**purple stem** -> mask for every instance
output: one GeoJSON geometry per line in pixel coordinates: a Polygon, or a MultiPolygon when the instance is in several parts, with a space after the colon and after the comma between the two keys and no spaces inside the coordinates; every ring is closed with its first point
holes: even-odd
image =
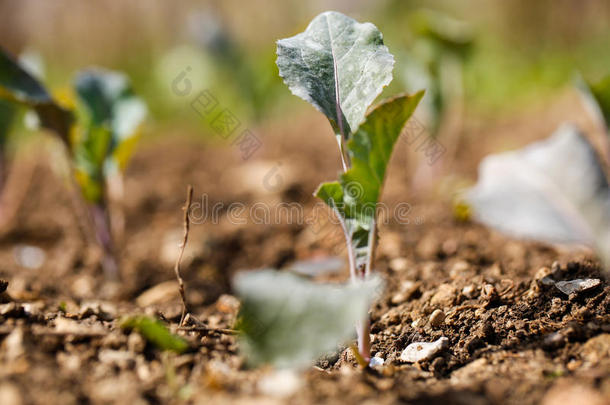
{"type": "Polygon", "coordinates": [[[93,221],[96,238],[102,249],[103,254],[102,261],[102,267],[108,279],[115,280],[119,279],[119,274],[111,231],[109,214],[106,206],[102,203],[89,204],[89,210],[93,221]]]}

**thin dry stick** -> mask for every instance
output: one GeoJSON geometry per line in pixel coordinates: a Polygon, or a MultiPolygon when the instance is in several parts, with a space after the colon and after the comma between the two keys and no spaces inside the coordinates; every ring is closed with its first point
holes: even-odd
{"type": "Polygon", "coordinates": [[[193,191],[192,185],[187,185],[187,194],[185,206],[183,207],[184,213],[183,221],[184,227],[184,234],[182,243],[180,246],[179,254],[174,267],[175,274],[179,285],[179,290],[183,305],[182,315],[179,326],[182,327],[185,318],[188,311],[188,307],[185,295],[184,283],[180,273],[180,264],[188,239],[190,224],[189,213],[192,199],[193,191]]]}

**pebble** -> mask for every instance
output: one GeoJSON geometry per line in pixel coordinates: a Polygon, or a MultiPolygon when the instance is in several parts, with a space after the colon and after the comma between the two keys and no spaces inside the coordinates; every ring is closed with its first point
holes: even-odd
{"type": "Polygon", "coordinates": [[[475,285],[471,284],[466,286],[462,289],[462,293],[466,298],[471,299],[476,298],[476,296],[477,290],[475,285]]]}
{"type": "Polygon", "coordinates": [[[594,405],[607,405],[607,401],[602,396],[599,392],[590,387],[576,383],[563,381],[554,386],[546,393],[541,402],[542,405],[579,405],[583,404],[594,405]]]}
{"type": "Polygon", "coordinates": [[[400,359],[405,362],[413,363],[428,360],[430,360],[448,348],[449,341],[447,337],[442,337],[433,342],[418,342],[412,343],[405,348],[401,354],[400,359]]]}
{"type": "Polygon", "coordinates": [[[141,307],[145,307],[169,302],[179,297],[179,287],[176,280],[169,280],[156,285],[148,289],[139,295],[136,299],[136,304],[141,307]]]}
{"type": "Polygon", "coordinates": [[[394,271],[398,272],[402,272],[408,269],[409,263],[408,259],[407,259],[403,257],[399,257],[391,260],[389,264],[390,268],[394,271]]]}
{"type": "Polygon", "coordinates": [[[442,325],[445,319],[445,314],[442,310],[438,309],[437,309],[431,313],[429,320],[430,324],[430,325],[434,327],[438,327],[442,325]]]}
{"type": "Polygon", "coordinates": [[[395,305],[398,305],[409,300],[414,293],[418,290],[420,284],[412,281],[404,281],[401,285],[400,291],[392,296],[391,303],[395,305]]]}
{"type": "Polygon", "coordinates": [[[261,378],[258,382],[257,387],[261,394],[278,398],[284,398],[292,395],[302,386],[303,382],[301,377],[296,373],[290,370],[278,370],[261,378]]]}
{"type": "Polygon", "coordinates": [[[6,405],[19,405],[23,404],[21,394],[19,390],[16,385],[7,382],[3,382],[0,386],[0,403],[6,405]]]}
{"type": "Polygon", "coordinates": [[[235,314],[239,310],[240,304],[239,300],[235,297],[231,295],[227,294],[222,294],[216,302],[216,309],[223,313],[231,314],[235,314]]]}
{"type": "Polygon", "coordinates": [[[465,276],[470,268],[470,265],[465,261],[461,260],[456,262],[451,266],[451,267],[449,271],[450,277],[455,280],[456,279],[460,278],[461,276],[465,276]]]}
{"type": "Polygon", "coordinates": [[[601,279],[574,279],[576,280],[564,281],[555,282],[555,286],[564,294],[568,295],[585,291],[596,287],[601,284],[601,279]]]}
{"type": "Polygon", "coordinates": [[[26,268],[35,270],[41,267],[44,263],[46,259],[45,251],[35,246],[27,245],[19,245],[14,248],[14,258],[16,263],[20,266],[26,268]]]}
{"type": "Polygon", "coordinates": [[[369,363],[369,367],[372,368],[383,366],[384,362],[384,359],[380,357],[374,356],[376,357],[372,357],[369,363]]]}
{"type": "Polygon", "coordinates": [[[433,305],[437,305],[446,307],[452,305],[456,295],[457,289],[453,286],[449,284],[441,284],[437,289],[436,293],[432,297],[430,303],[433,305]]]}

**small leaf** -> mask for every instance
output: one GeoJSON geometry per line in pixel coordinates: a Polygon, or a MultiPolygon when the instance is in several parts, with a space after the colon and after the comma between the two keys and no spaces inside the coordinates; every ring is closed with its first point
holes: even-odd
{"type": "Polygon", "coordinates": [[[277,44],[277,63],[280,75],[293,93],[311,104],[327,116],[336,134],[341,133],[340,127],[342,123],[344,136],[349,139],[349,134],[356,130],[364,120],[366,111],[382,90],[392,79],[393,57],[383,43],[381,32],[372,23],[361,23],[338,12],[328,11],[315,17],[304,32],[290,38],[279,40],[277,44]]]}
{"type": "Polygon", "coordinates": [[[108,175],[124,169],[139,137],[141,125],[147,114],[146,106],[133,92],[128,78],[122,73],[97,68],[80,72],[75,81],[76,91],[82,106],[80,110],[83,126],[76,133],[73,144],[75,155],[77,178],[85,196],[89,201],[98,202],[102,197],[103,182],[108,175]]]}
{"type": "Polygon", "coordinates": [[[69,143],[69,133],[71,124],[73,120],[72,114],[55,103],[45,88],[34,78],[28,73],[14,60],[0,48],[0,97],[8,100],[34,109],[39,117],[42,126],[57,133],[64,142],[69,143]]]}
{"type": "Polygon", "coordinates": [[[595,248],[606,266],[610,266],[610,190],[607,178],[594,149],[577,128],[571,125],[563,125],[549,139],[534,143],[520,150],[486,157],[480,165],[478,183],[465,196],[472,210],[474,218],[487,225],[514,236],[549,242],[575,244],[585,244],[595,248]]]}
{"type": "Polygon", "coordinates": [[[242,333],[240,338],[241,348],[251,365],[270,363],[281,368],[299,368],[309,366],[316,358],[333,350],[340,344],[353,337],[355,325],[365,319],[369,307],[382,285],[380,278],[372,278],[366,281],[344,285],[316,284],[290,273],[285,273],[272,270],[263,270],[240,273],[234,278],[233,285],[242,302],[237,327],[242,333]]]}
{"type": "Polygon", "coordinates": [[[385,176],[386,169],[395,144],[404,126],[425,93],[421,91],[413,95],[403,94],[384,101],[373,109],[367,116],[365,121],[352,137],[347,146],[352,163],[352,167],[340,177],[340,182],[324,183],[319,187],[315,195],[323,200],[343,218],[345,230],[351,237],[356,255],[356,267],[366,264],[369,253],[370,232],[374,229],[376,209],[385,176]]]}
{"type": "Polygon", "coordinates": [[[121,328],[129,330],[133,329],[139,333],[148,341],[161,350],[166,351],[172,351],[178,353],[183,353],[189,348],[189,344],[185,340],[178,336],[173,334],[158,320],[144,316],[136,316],[125,319],[121,324],[121,328]]]}

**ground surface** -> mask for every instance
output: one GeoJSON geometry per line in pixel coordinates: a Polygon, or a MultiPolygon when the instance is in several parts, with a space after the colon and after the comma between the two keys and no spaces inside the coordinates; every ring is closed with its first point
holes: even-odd
{"type": "MultiPolygon", "coordinates": [[[[27,191],[17,215],[0,240],[0,277],[10,284],[0,298],[0,404],[59,403],[278,403],[549,404],[604,404],[610,402],[610,288],[591,253],[569,251],[540,244],[512,240],[472,223],[457,222],[452,216],[450,184],[428,197],[410,198],[410,175],[415,154],[404,142],[396,150],[384,196],[389,206],[406,200],[412,208],[401,225],[395,221],[381,227],[376,266],[387,282],[386,292],[371,311],[373,352],[385,359],[385,367],[361,371],[348,350],[320,362],[297,379],[265,370],[245,370],[233,335],[221,332],[184,332],[193,350],[181,355],[162,354],[137,333],[120,330],[120,319],[133,313],[157,316],[175,330],[182,310],[172,269],[181,235],[181,210],[188,182],[195,186],[194,223],[182,267],[193,315],[211,328],[231,328],[238,305],[230,290],[231,276],[238,270],[263,267],[285,268],[295,261],[341,255],[341,236],[334,227],[271,220],[271,224],[231,223],[226,216],[228,204],[263,202],[273,210],[281,201],[305,204],[308,219],[314,211],[312,192],[320,181],[332,179],[339,167],[334,142],[324,121],[307,116],[302,127],[288,121],[260,129],[265,134],[263,149],[246,162],[233,147],[214,148],[168,133],[164,139],[145,143],[135,157],[125,179],[125,228],[120,245],[122,283],[106,283],[99,269],[99,252],[83,236],[62,183],[43,159],[31,169],[24,161],[21,174],[27,191]],[[433,359],[414,364],[400,362],[400,352],[412,342],[435,340],[442,336],[449,338],[449,347],[433,359]],[[563,294],[553,282],[577,279],[601,279],[598,286],[572,295],[563,294]],[[217,224],[196,209],[221,204],[217,224]],[[37,268],[36,260],[28,246],[40,247],[46,256],[37,268]],[[431,314],[438,309],[443,316],[430,323],[431,314]]],[[[495,143],[514,148],[529,139],[546,135],[565,115],[566,107],[560,103],[542,113],[489,127],[473,125],[459,150],[459,164],[449,172],[474,179],[477,162],[493,142],[482,134],[495,134],[495,143]]]]}

